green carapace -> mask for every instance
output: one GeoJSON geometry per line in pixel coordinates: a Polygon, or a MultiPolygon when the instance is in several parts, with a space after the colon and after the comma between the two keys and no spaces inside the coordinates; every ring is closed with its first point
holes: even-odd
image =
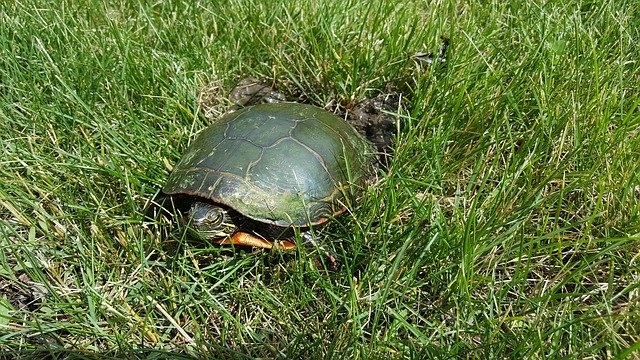
{"type": "Polygon", "coordinates": [[[277,245],[287,248],[294,247],[292,228],[300,228],[305,239],[312,240],[308,232],[310,227],[321,224],[345,211],[348,196],[363,186],[372,175],[375,155],[372,145],[349,124],[331,113],[314,106],[295,103],[256,104],[224,116],[202,131],[188,148],[169,177],[162,192],[186,205],[183,219],[198,236],[218,243],[270,248],[277,245]]]}

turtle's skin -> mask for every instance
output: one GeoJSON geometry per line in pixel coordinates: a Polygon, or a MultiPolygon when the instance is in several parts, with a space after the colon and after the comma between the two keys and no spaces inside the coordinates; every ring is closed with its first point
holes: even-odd
{"type": "Polygon", "coordinates": [[[309,105],[294,103],[272,103],[247,107],[224,116],[202,131],[188,148],[169,176],[163,191],[167,196],[185,205],[186,213],[183,219],[198,236],[222,244],[246,245],[255,247],[270,248],[276,245],[286,248],[294,248],[292,228],[300,228],[304,239],[312,240],[308,230],[344,212],[351,186],[359,187],[365,184],[372,173],[375,154],[371,143],[340,118],[322,109],[309,105]]]}

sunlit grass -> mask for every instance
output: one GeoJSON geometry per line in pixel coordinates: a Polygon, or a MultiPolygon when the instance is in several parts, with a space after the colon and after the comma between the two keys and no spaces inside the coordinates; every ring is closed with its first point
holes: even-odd
{"type": "Polygon", "coordinates": [[[600,358],[630,356],[640,348],[639,260],[640,248],[640,73],[638,69],[640,11],[633,1],[574,3],[570,1],[483,3],[324,2],[282,5],[258,1],[230,1],[220,4],[171,1],[166,3],[69,1],[59,4],[33,0],[9,2],[0,9],[0,268],[0,350],[30,358],[44,357],[42,352],[91,357],[210,356],[214,358],[451,358],[600,358]],[[143,206],[154,196],[192,137],[210,121],[204,114],[222,113],[229,104],[228,95],[237,81],[248,76],[261,78],[291,99],[342,111],[364,98],[391,91],[403,91],[402,125],[390,165],[350,212],[321,231],[333,240],[344,263],[342,273],[324,277],[303,248],[294,253],[236,251],[194,242],[178,231],[163,239],[161,229],[143,221],[143,206]],[[437,50],[442,33],[452,38],[446,68],[422,72],[410,58],[416,52],[437,50]]]}

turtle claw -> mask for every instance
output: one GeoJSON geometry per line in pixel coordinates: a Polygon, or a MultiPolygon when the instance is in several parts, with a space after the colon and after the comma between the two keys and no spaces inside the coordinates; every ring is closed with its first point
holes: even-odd
{"type": "Polygon", "coordinates": [[[318,257],[314,257],[314,261],[319,270],[326,273],[328,271],[334,272],[338,272],[342,269],[342,264],[339,259],[337,255],[333,253],[325,251],[323,255],[325,261],[321,261],[318,257]]]}
{"type": "Polygon", "coordinates": [[[339,272],[342,266],[342,264],[337,255],[333,251],[329,251],[325,249],[323,245],[318,243],[313,237],[309,231],[305,231],[300,235],[309,248],[316,248],[323,252],[323,260],[316,256],[313,259],[317,267],[320,271],[325,273],[328,271],[339,272]]]}

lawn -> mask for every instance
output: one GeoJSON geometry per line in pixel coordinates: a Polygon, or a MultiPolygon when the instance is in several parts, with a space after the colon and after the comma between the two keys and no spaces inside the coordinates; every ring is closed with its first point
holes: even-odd
{"type": "Polygon", "coordinates": [[[48,353],[58,358],[306,358],[310,359],[491,358],[577,359],[633,358],[640,350],[640,8],[636,0],[495,2],[346,1],[274,2],[265,0],[179,1],[5,0],[0,7],[0,318],[0,356],[42,360],[48,353]],[[313,104],[341,114],[363,100],[391,92],[402,93],[392,160],[344,215],[318,231],[331,241],[343,263],[342,271],[326,275],[313,264],[314,249],[300,248],[294,252],[235,250],[192,240],[182,230],[146,220],[144,205],[158,193],[172,168],[195,135],[231,106],[229,95],[236,83],[249,75],[261,79],[291,100],[313,104]],[[420,67],[412,55],[437,50],[443,34],[450,39],[446,67],[420,67]]]}

